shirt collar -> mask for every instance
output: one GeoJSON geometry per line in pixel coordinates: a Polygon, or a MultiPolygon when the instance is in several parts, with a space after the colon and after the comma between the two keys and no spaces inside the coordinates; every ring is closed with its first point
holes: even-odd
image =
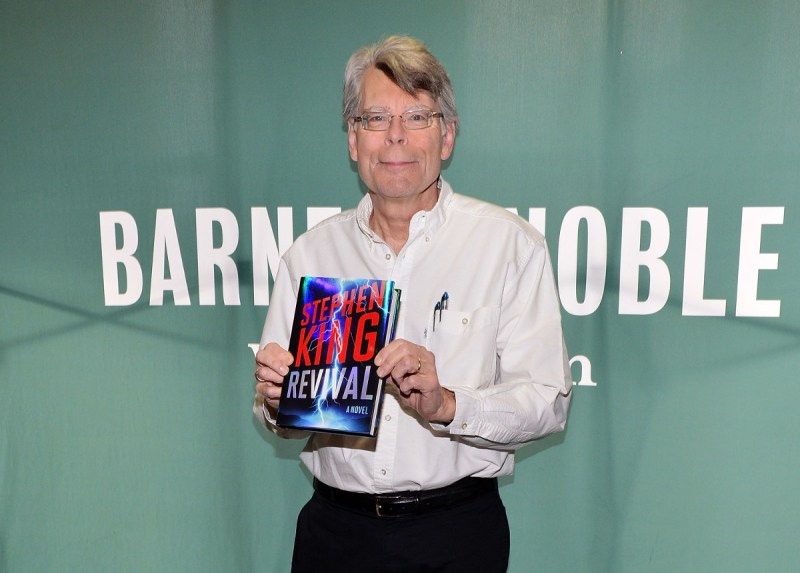
{"type": "MultiPolygon", "coordinates": [[[[409,233],[409,240],[420,232],[424,232],[427,235],[433,235],[446,221],[449,208],[454,196],[452,189],[447,181],[441,179],[442,184],[436,205],[429,211],[419,211],[411,218],[409,233]]],[[[383,242],[379,236],[370,228],[369,221],[373,208],[371,197],[368,192],[359,202],[356,209],[356,221],[361,232],[372,242],[383,242]]]]}

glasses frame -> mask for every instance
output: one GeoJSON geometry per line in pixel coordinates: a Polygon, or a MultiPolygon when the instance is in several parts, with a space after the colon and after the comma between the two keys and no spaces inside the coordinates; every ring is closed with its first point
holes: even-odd
{"type": "Polygon", "coordinates": [[[390,130],[392,118],[399,117],[404,128],[412,131],[424,129],[432,126],[434,118],[444,118],[444,113],[425,109],[419,109],[417,110],[409,110],[400,114],[391,115],[387,112],[377,111],[365,111],[359,116],[354,117],[353,122],[360,123],[363,130],[380,132],[390,130]],[[376,129],[367,127],[368,115],[372,113],[388,114],[388,120],[385,129],[376,129]],[[428,118],[427,125],[420,127],[408,127],[406,123],[406,114],[427,114],[428,118]]]}

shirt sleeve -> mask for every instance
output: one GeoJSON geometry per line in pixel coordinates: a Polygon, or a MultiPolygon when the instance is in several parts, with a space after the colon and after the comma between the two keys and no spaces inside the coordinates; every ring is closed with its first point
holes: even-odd
{"type": "MultiPolygon", "coordinates": [[[[291,274],[285,261],[281,259],[260,341],[260,348],[271,342],[277,343],[284,348],[288,348],[296,298],[296,291],[292,285],[291,274]]],[[[299,439],[309,437],[310,433],[305,431],[279,427],[260,397],[256,394],[253,404],[253,412],[256,419],[265,427],[281,437],[299,439]]]]}
{"type": "Polygon", "coordinates": [[[509,271],[500,312],[497,340],[498,371],[494,384],[487,387],[476,385],[452,385],[447,387],[456,395],[456,411],[454,419],[446,426],[432,424],[433,429],[448,431],[452,437],[464,443],[484,448],[512,451],[524,444],[565,428],[573,383],[571,377],[569,361],[561,326],[560,307],[551,264],[546,245],[534,243],[527,260],[517,267],[518,271],[509,271]]]}

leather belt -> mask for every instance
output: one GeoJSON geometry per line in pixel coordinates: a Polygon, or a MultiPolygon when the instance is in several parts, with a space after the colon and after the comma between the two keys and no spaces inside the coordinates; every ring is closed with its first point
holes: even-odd
{"type": "Polygon", "coordinates": [[[313,484],[316,494],[337,505],[380,517],[391,517],[420,514],[437,509],[450,507],[489,492],[498,490],[497,478],[482,478],[466,477],[446,487],[426,490],[397,492],[388,494],[374,494],[350,492],[331,487],[315,478],[313,484]]]}

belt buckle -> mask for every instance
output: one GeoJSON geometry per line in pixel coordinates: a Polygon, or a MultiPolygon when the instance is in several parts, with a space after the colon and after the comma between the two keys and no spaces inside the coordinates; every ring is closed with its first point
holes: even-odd
{"type": "Polygon", "coordinates": [[[392,495],[375,495],[375,509],[377,517],[390,517],[417,512],[419,510],[420,500],[418,496],[403,497],[399,497],[392,495]],[[406,511],[394,512],[390,511],[391,507],[398,508],[398,503],[400,509],[406,511]],[[382,502],[391,502],[385,507],[382,506],[382,502]]]}
{"type": "Polygon", "coordinates": [[[375,495],[375,509],[377,517],[387,517],[389,516],[381,513],[381,505],[382,501],[392,499],[387,496],[375,495]]]}

